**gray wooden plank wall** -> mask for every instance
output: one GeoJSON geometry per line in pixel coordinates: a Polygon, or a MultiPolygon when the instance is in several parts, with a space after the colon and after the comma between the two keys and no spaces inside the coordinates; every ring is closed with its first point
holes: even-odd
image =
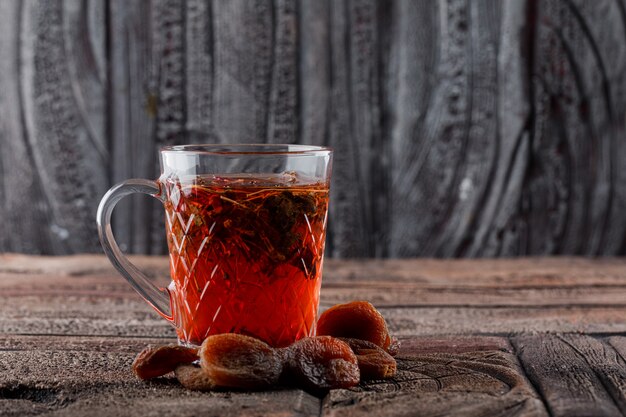
{"type": "MultiPolygon", "coordinates": [[[[532,254],[626,255],[626,4],[625,0],[191,0],[108,0],[0,0],[0,251],[55,254],[99,251],[94,219],[97,202],[111,184],[129,177],[157,177],[157,150],[161,145],[188,142],[295,142],[330,145],[336,149],[328,254],[335,257],[474,256],[510,256],[532,254]]],[[[164,253],[163,210],[146,196],[120,204],[115,216],[115,233],[126,250],[139,253],[164,253]]]]}

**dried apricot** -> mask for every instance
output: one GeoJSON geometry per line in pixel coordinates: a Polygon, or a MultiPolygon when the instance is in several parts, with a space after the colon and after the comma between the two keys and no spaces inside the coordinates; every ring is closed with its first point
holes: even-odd
{"type": "Polygon", "coordinates": [[[400,344],[399,340],[395,337],[390,336],[390,340],[388,348],[385,350],[392,356],[396,356],[398,353],[400,349],[400,344]]]}
{"type": "Polygon", "coordinates": [[[174,345],[166,345],[157,347],[149,346],[139,353],[133,363],[133,371],[139,378],[145,380],[164,375],[173,371],[178,365],[190,363],[198,359],[198,354],[197,349],[174,345]]]}
{"type": "Polygon", "coordinates": [[[263,341],[248,336],[237,334],[220,334],[207,337],[202,344],[200,351],[200,365],[207,375],[217,386],[231,388],[259,389],[276,385],[283,370],[283,357],[281,351],[271,347],[263,341]]]}
{"type": "Polygon", "coordinates": [[[349,338],[342,338],[340,339],[348,344],[356,356],[361,376],[361,380],[374,379],[385,379],[395,376],[397,368],[396,360],[388,353],[374,343],[359,339],[349,338]]]}
{"type": "Polygon", "coordinates": [[[193,364],[186,364],[176,367],[175,372],[176,377],[182,386],[190,390],[199,391],[210,391],[216,388],[214,381],[206,374],[202,368],[193,364]]]}
{"type": "Polygon", "coordinates": [[[336,305],[325,311],[319,318],[317,325],[317,334],[338,337],[354,338],[369,341],[379,346],[387,351],[391,344],[391,338],[389,334],[385,320],[372,304],[366,301],[354,301],[349,303],[336,305]]]}
{"type": "Polygon", "coordinates": [[[360,374],[356,356],[345,342],[329,336],[319,336],[301,339],[286,349],[287,353],[287,365],[286,374],[287,380],[296,382],[304,388],[316,391],[337,388],[346,388],[359,384],[360,374]]]}

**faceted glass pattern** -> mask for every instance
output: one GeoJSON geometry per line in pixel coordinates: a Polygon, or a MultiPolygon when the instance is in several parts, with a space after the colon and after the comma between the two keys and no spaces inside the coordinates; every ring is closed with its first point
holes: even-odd
{"type": "Polygon", "coordinates": [[[280,184],[250,185],[248,181],[229,180],[218,183],[210,182],[202,185],[202,180],[195,179],[192,184],[182,184],[178,181],[165,182],[166,202],[165,207],[172,282],[169,288],[174,319],[180,342],[198,346],[208,335],[231,332],[246,334],[259,338],[274,346],[286,346],[303,337],[314,335],[320,291],[328,197],[328,186],[317,184],[284,186],[280,184]],[[282,243],[284,234],[291,234],[294,239],[282,243]]]}

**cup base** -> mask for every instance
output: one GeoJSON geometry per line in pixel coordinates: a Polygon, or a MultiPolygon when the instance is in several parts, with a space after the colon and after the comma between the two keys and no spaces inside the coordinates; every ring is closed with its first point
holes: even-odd
{"type": "Polygon", "coordinates": [[[179,338],[178,341],[178,345],[181,346],[189,348],[193,348],[198,349],[200,348],[200,346],[190,342],[184,341],[179,338]]]}

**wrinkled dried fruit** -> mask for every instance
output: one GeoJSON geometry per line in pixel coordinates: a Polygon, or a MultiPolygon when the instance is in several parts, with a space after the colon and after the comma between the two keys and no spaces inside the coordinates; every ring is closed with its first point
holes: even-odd
{"type": "Polygon", "coordinates": [[[133,363],[133,371],[139,378],[145,380],[164,375],[173,371],[178,365],[190,363],[198,359],[198,354],[197,349],[174,345],[166,345],[157,347],[149,346],[138,354],[133,363]]]}
{"type": "Polygon", "coordinates": [[[286,372],[287,380],[297,382],[302,388],[313,390],[323,390],[335,388],[347,388],[358,384],[361,379],[356,357],[348,345],[340,340],[329,336],[319,336],[301,339],[286,349],[287,353],[287,368],[286,372]]]}
{"type": "Polygon", "coordinates": [[[337,337],[354,338],[368,341],[373,343],[388,351],[391,344],[392,340],[389,334],[385,320],[372,304],[366,301],[356,301],[348,303],[336,305],[325,311],[319,318],[317,325],[317,335],[327,335],[337,337]]]}
{"type": "Polygon", "coordinates": [[[204,371],[201,367],[191,364],[186,364],[184,365],[179,365],[175,370],[176,377],[182,386],[190,390],[198,391],[202,391],[204,392],[214,390],[216,386],[214,382],[204,371]]]}
{"type": "Polygon", "coordinates": [[[361,380],[376,379],[385,379],[395,376],[397,368],[397,364],[394,358],[380,347],[370,342],[364,340],[349,338],[342,338],[340,339],[348,344],[356,356],[360,370],[361,380]]]}
{"type": "Polygon", "coordinates": [[[392,356],[396,356],[398,353],[400,348],[400,344],[399,340],[395,337],[390,337],[390,342],[388,348],[386,349],[388,353],[392,356]]]}
{"type": "Polygon", "coordinates": [[[372,304],[366,301],[355,301],[350,303],[337,305],[329,309],[320,316],[317,327],[318,336],[304,338],[286,348],[274,348],[263,341],[249,336],[233,333],[212,335],[205,339],[200,349],[175,346],[148,347],[139,354],[133,364],[133,370],[140,379],[149,379],[174,371],[181,384],[189,390],[208,391],[221,388],[254,389],[270,388],[283,382],[318,393],[335,388],[347,388],[358,384],[360,380],[392,378],[397,373],[397,364],[393,356],[399,352],[399,341],[389,334],[385,320],[372,304]],[[200,358],[200,366],[195,363],[200,358]]]}
{"type": "Polygon", "coordinates": [[[208,376],[217,386],[232,388],[258,389],[276,385],[283,370],[283,358],[281,350],[272,348],[263,341],[248,336],[237,334],[220,334],[207,337],[200,348],[200,364],[208,376]]]}

